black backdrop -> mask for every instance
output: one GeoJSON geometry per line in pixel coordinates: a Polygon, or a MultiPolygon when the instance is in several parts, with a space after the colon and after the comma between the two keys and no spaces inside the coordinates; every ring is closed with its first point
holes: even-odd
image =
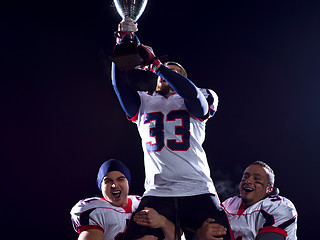
{"type": "MultiPolygon", "coordinates": [[[[111,86],[109,60],[115,40],[113,36],[120,18],[110,0],[59,1],[13,1],[1,3],[1,131],[1,220],[4,237],[15,239],[29,237],[33,239],[76,239],[77,235],[72,228],[69,213],[72,206],[80,199],[98,194],[95,179],[99,165],[108,158],[119,158],[130,168],[133,176],[132,194],[143,194],[144,171],[140,141],[135,125],[129,122],[122,111],[111,86]]],[[[176,0],[150,0],[144,13],[139,20],[139,37],[143,43],[152,46],[157,55],[167,54],[170,60],[178,61],[187,69],[190,79],[200,87],[207,87],[216,91],[220,100],[217,115],[207,123],[207,136],[204,144],[211,170],[222,200],[236,192],[242,171],[249,162],[260,160],[270,163],[276,174],[276,183],[282,194],[293,201],[299,213],[298,232],[299,239],[310,239],[316,236],[316,216],[320,213],[317,204],[319,179],[318,175],[319,146],[319,77],[320,61],[319,4],[308,1],[212,1],[199,2],[176,0]]]]}

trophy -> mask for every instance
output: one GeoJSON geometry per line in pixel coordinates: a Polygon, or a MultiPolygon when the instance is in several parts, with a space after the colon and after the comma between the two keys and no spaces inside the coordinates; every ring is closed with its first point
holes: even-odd
{"type": "Polygon", "coordinates": [[[113,0],[115,6],[117,11],[123,20],[119,25],[120,26],[117,32],[115,32],[117,39],[117,43],[114,49],[113,54],[110,58],[120,70],[130,70],[134,68],[141,63],[142,59],[138,53],[137,47],[139,43],[135,35],[136,30],[129,27],[136,25],[136,21],[139,19],[146,7],[148,0],[113,0]],[[131,22],[131,25],[126,27],[125,23],[131,22]],[[122,27],[121,23],[123,23],[124,27],[122,27]]]}

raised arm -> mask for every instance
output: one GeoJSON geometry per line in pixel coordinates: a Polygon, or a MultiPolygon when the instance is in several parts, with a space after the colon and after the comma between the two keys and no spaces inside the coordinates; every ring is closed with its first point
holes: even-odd
{"type": "Polygon", "coordinates": [[[141,102],[139,95],[136,90],[131,87],[128,82],[128,72],[126,71],[121,71],[116,67],[114,63],[112,63],[112,68],[111,73],[112,83],[113,87],[121,105],[121,106],[129,118],[133,118],[136,114],[138,112],[141,102]]]}
{"type": "Polygon", "coordinates": [[[180,95],[184,100],[187,108],[191,113],[197,117],[201,118],[205,117],[208,113],[209,109],[208,103],[205,97],[198,87],[196,87],[194,83],[187,78],[180,74],[168,68],[161,64],[158,69],[156,73],[159,76],[169,83],[176,93],[180,95]]]}
{"type": "Polygon", "coordinates": [[[141,44],[138,48],[139,53],[143,60],[141,67],[143,69],[155,72],[159,76],[169,83],[169,84],[174,90],[178,94],[184,99],[187,109],[195,116],[200,118],[204,118],[208,114],[209,108],[208,104],[205,97],[201,91],[196,87],[194,83],[187,78],[172,70],[163,65],[162,64],[159,59],[158,60],[153,52],[152,48],[145,46],[141,44]]]}

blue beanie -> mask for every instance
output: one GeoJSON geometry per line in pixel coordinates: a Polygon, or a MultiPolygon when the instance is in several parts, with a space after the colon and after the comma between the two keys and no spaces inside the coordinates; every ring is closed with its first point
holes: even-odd
{"type": "Polygon", "coordinates": [[[129,184],[130,184],[131,180],[131,175],[129,169],[120,161],[116,159],[111,159],[106,161],[101,165],[97,177],[97,184],[100,190],[101,190],[101,184],[104,177],[110,172],[114,171],[118,171],[124,174],[127,179],[129,184]]]}

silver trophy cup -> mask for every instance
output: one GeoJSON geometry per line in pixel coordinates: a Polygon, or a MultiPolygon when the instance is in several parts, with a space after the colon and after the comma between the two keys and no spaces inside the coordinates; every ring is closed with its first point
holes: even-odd
{"type": "Polygon", "coordinates": [[[117,11],[122,18],[123,19],[126,17],[130,17],[132,20],[136,22],[140,17],[144,11],[147,4],[148,0],[113,0],[115,6],[117,10],[117,11]]]}
{"type": "MultiPolygon", "coordinates": [[[[134,69],[142,60],[138,53],[137,48],[139,43],[135,37],[135,32],[131,31],[121,31],[120,29],[116,32],[116,36],[119,41],[116,43],[118,43],[114,48],[113,54],[110,58],[111,62],[112,60],[120,70],[127,70],[134,69]]],[[[113,0],[115,6],[117,11],[123,20],[129,17],[135,22],[139,19],[146,7],[148,0],[113,0]]]]}

